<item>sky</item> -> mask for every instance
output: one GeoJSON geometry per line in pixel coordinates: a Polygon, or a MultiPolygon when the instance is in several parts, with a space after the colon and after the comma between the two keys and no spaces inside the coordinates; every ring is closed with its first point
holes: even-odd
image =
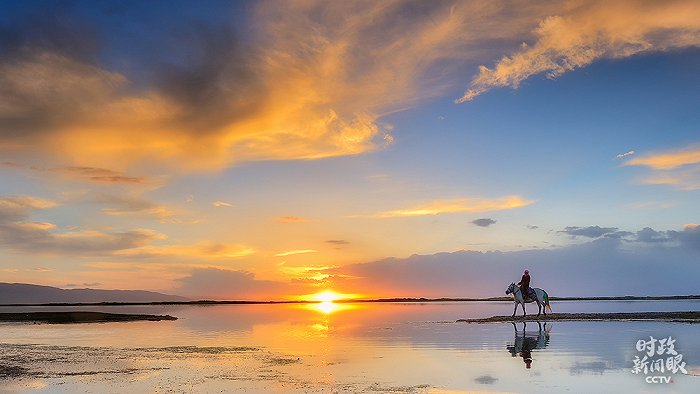
{"type": "Polygon", "coordinates": [[[0,281],[42,284],[65,288],[144,289],[197,298],[246,299],[290,299],[327,290],[363,297],[497,297],[528,268],[534,285],[561,296],[697,294],[700,260],[700,4],[696,1],[345,1],[153,1],[0,1],[0,281]]]}

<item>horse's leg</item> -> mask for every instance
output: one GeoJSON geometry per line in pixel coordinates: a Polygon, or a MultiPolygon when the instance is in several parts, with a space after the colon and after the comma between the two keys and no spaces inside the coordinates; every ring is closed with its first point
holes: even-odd
{"type": "Polygon", "coordinates": [[[523,301],[521,305],[522,305],[523,312],[523,316],[526,316],[525,306],[525,302],[523,301]]]}
{"type": "Polygon", "coordinates": [[[543,289],[542,292],[542,309],[545,316],[546,316],[546,302],[545,293],[543,289]]]}
{"type": "Polygon", "coordinates": [[[543,313],[546,317],[546,301],[543,301],[543,313]]]}
{"type": "Polygon", "coordinates": [[[541,313],[542,309],[542,306],[538,298],[536,296],[536,300],[538,307],[538,312],[537,316],[539,317],[541,313]]]}
{"type": "Polygon", "coordinates": [[[512,317],[514,317],[517,309],[518,303],[516,300],[514,303],[514,311],[512,315],[512,317]]]}

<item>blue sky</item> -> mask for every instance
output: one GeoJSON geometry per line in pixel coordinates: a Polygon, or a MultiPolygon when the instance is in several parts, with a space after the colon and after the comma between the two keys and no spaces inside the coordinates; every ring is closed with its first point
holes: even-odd
{"type": "MultiPolygon", "coordinates": [[[[326,290],[373,296],[483,296],[497,294],[526,267],[556,256],[582,264],[568,273],[618,265],[609,284],[579,282],[569,295],[648,293],[677,294],[693,292],[699,267],[700,104],[700,7],[693,1],[610,3],[584,0],[569,2],[534,2],[518,8],[506,2],[201,2],[2,2],[0,77],[0,248],[2,280],[74,287],[137,288],[183,294],[194,297],[287,298],[326,290]],[[626,283],[622,271],[674,264],[662,283],[626,283]],[[481,272],[481,286],[420,282],[426,265],[441,278],[481,272]],[[500,251],[504,257],[496,274],[460,251],[500,251]],[[580,259],[585,246],[596,250],[596,262],[580,259]],[[217,278],[218,286],[206,285],[207,278],[217,278]],[[385,284],[385,277],[397,277],[397,283],[385,284]],[[455,267],[454,255],[465,259],[455,267]]],[[[550,289],[566,288],[548,275],[550,289]]]]}

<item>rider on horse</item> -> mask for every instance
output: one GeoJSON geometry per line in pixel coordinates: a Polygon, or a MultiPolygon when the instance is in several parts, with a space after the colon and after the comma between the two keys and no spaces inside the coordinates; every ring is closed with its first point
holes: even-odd
{"type": "Polygon", "coordinates": [[[522,293],[523,297],[524,300],[530,297],[531,293],[531,290],[529,286],[530,282],[530,278],[529,271],[525,270],[521,280],[517,285],[519,286],[522,293]]]}

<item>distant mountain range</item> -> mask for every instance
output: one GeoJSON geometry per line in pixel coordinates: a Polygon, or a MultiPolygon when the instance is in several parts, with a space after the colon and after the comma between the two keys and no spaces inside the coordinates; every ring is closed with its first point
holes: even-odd
{"type": "Polygon", "coordinates": [[[108,302],[179,302],[189,300],[183,297],[139,290],[111,290],[91,289],[87,288],[81,289],[63,289],[54,287],[19,283],[0,283],[0,304],[34,304],[57,303],[85,303],[108,302]]]}

